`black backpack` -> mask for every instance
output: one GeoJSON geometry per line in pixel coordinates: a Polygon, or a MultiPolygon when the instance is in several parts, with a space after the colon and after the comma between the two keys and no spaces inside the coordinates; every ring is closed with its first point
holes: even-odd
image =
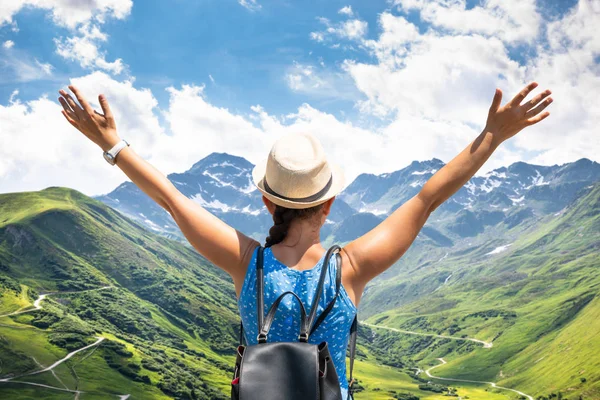
{"type": "MultiPolygon", "coordinates": [[[[314,299],[308,316],[300,298],[291,291],[284,292],[274,301],[263,322],[264,299],[263,294],[263,246],[258,249],[256,268],[257,274],[256,288],[257,296],[257,311],[259,332],[257,345],[243,345],[243,324],[240,322],[240,344],[237,348],[237,354],[234,373],[231,385],[231,400],[347,400],[342,398],[338,377],[326,341],[316,344],[308,343],[309,335],[313,333],[333,307],[339,293],[341,282],[341,264],[340,247],[334,244],[327,252],[314,299]],[[267,343],[267,336],[279,304],[284,296],[292,294],[299,301],[301,312],[300,334],[297,342],[277,342],[267,343]],[[315,316],[330,258],[335,251],[338,268],[336,272],[336,292],[334,297],[318,318],[308,333],[315,316]]],[[[348,399],[354,399],[352,387],[353,381],[352,376],[358,321],[356,315],[350,330],[350,363],[348,399]]]]}

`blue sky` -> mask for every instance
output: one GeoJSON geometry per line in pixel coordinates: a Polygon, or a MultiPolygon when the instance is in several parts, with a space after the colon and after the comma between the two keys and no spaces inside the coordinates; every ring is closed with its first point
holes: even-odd
{"type": "Polygon", "coordinates": [[[320,136],[332,157],[346,166],[350,180],[361,172],[381,173],[403,168],[414,159],[439,158],[447,162],[477,136],[485,121],[485,114],[495,87],[503,89],[506,101],[531,79],[553,90],[555,99],[549,120],[504,144],[479,173],[520,160],[540,164],[564,163],[584,157],[598,160],[600,145],[592,127],[598,120],[598,106],[590,106],[590,92],[598,88],[598,42],[592,30],[600,20],[600,3],[596,0],[429,1],[415,0],[336,1],[214,0],[192,1],[70,0],[26,0],[0,6],[0,143],[6,143],[0,151],[0,191],[38,190],[51,185],[72,186],[91,195],[108,191],[127,177],[104,164],[97,150],[60,117],[56,90],[78,81],[90,99],[104,91],[117,107],[118,125],[129,129],[120,135],[131,140],[148,159],[165,173],[182,171],[212,151],[227,151],[258,162],[278,135],[307,128],[320,136]],[[17,141],[25,129],[29,143],[41,143],[39,149],[20,150],[17,141]],[[61,159],[63,148],[73,152],[69,168],[61,159]],[[108,176],[102,183],[90,184],[90,177],[102,172],[108,176]],[[184,157],[173,156],[183,148],[189,152],[184,157]]]}
{"type": "MultiPolygon", "coordinates": [[[[349,4],[354,13],[372,27],[376,27],[378,15],[385,10],[405,16],[423,31],[431,24],[421,21],[416,12],[403,12],[384,0],[355,1],[317,0],[299,2],[273,0],[260,2],[260,9],[249,10],[234,0],[168,1],[146,0],[142,3],[134,2],[129,16],[124,20],[109,19],[102,28],[111,38],[104,49],[108,60],[121,59],[129,66],[120,76],[133,75],[138,85],[151,88],[161,104],[169,99],[163,87],[170,85],[178,86],[184,83],[206,84],[206,91],[215,105],[236,109],[245,109],[255,104],[261,104],[273,114],[286,114],[306,101],[332,113],[352,110],[353,100],[348,98],[311,96],[291,90],[285,81],[286,71],[293,62],[316,64],[321,63],[334,67],[347,58],[367,62],[374,57],[358,49],[333,49],[311,40],[309,33],[323,28],[317,17],[325,17],[337,22],[346,19],[338,11],[349,4]]],[[[70,35],[69,29],[53,23],[48,10],[26,6],[13,17],[20,31],[14,32],[7,25],[0,32],[2,40],[13,40],[19,48],[43,63],[50,63],[54,68],[53,78],[19,83],[6,79],[2,80],[0,98],[6,103],[14,90],[18,89],[23,100],[33,99],[46,92],[52,93],[70,77],[85,74],[86,69],[57,55],[53,37],[70,35]]],[[[552,17],[561,16],[577,2],[572,0],[539,2],[540,11],[552,17]]],[[[5,66],[2,70],[3,75],[11,76],[15,73],[5,66]]],[[[372,28],[367,36],[376,38],[378,31],[372,28]]],[[[523,62],[521,53],[515,50],[514,58],[523,62]]],[[[468,9],[476,6],[478,2],[468,1],[468,9]]]]}
{"type": "MultiPolygon", "coordinates": [[[[327,16],[334,20],[345,19],[337,11],[349,3],[342,1],[307,1],[302,3],[289,1],[263,1],[260,9],[253,11],[247,9],[234,0],[190,1],[176,0],[167,2],[154,0],[148,0],[143,3],[134,3],[129,16],[124,20],[109,19],[102,29],[111,37],[107,46],[103,46],[107,60],[122,59],[129,67],[120,76],[133,75],[138,85],[152,89],[160,103],[169,100],[164,88],[169,85],[179,86],[184,83],[206,84],[206,92],[214,104],[235,109],[244,109],[258,103],[276,114],[285,114],[307,101],[334,112],[340,109],[348,111],[352,109],[353,101],[345,99],[311,97],[291,90],[285,82],[286,71],[293,62],[335,65],[346,58],[349,51],[325,47],[310,39],[309,33],[323,28],[317,17],[327,16]]],[[[86,69],[57,55],[53,37],[69,35],[69,29],[53,24],[47,10],[36,8],[25,8],[13,17],[20,31],[13,33],[8,25],[2,31],[2,40],[11,40],[41,62],[51,64],[54,68],[53,78],[17,84],[3,80],[1,88],[1,98],[6,102],[14,90],[18,89],[23,100],[37,98],[42,92],[52,92],[70,77],[85,74],[86,69]]],[[[353,11],[375,26],[378,13],[389,7],[386,1],[368,1],[353,5],[353,11]]],[[[355,50],[350,52],[359,60],[369,60],[369,54],[355,50]]],[[[15,73],[5,68],[2,72],[9,75],[15,73]]]]}

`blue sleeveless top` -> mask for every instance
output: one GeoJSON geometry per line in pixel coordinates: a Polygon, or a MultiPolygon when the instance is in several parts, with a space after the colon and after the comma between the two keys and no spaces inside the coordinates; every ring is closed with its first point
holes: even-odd
{"type": "MultiPolygon", "coordinates": [[[[293,291],[301,298],[308,316],[314,297],[325,257],[325,253],[312,269],[302,271],[289,268],[274,257],[268,246],[264,251],[263,267],[264,271],[264,316],[277,298],[285,291],[293,291]]],[[[310,336],[308,342],[314,344],[318,344],[323,341],[327,342],[338,377],[343,399],[348,398],[348,379],[346,375],[346,350],[348,345],[350,329],[357,310],[347,293],[341,284],[338,298],[327,316],[310,336]]],[[[256,265],[259,246],[255,248],[251,261],[248,266],[238,302],[238,307],[243,324],[246,343],[257,344],[258,329],[257,324],[256,265]]],[[[293,342],[298,341],[301,317],[299,303],[291,295],[287,295],[281,301],[267,337],[267,342],[293,342]]],[[[315,321],[334,297],[336,285],[336,258],[334,254],[330,260],[316,314],[315,321]]]]}

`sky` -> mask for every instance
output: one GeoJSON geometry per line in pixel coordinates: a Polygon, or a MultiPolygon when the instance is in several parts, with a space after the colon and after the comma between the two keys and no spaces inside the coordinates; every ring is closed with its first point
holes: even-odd
{"type": "Polygon", "coordinates": [[[132,149],[164,174],[184,171],[211,152],[226,152],[259,163],[279,136],[293,132],[311,132],[320,139],[329,158],[343,166],[348,184],[361,173],[381,174],[404,168],[412,162],[437,158],[448,163],[482,132],[495,88],[503,90],[503,104],[531,80],[540,83],[534,94],[551,88],[553,101],[548,119],[524,130],[500,145],[475,175],[520,161],[541,165],[559,165],[585,157],[600,162],[600,36],[594,30],[600,23],[600,0],[371,0],[367,1],[277,0],[0,0],[0,193],[40,190],[50,186],[68,186],[91,196],[107,193],[129,178],[116,166],[109,165],[102,157],[102,150],[69,124],[61,114],[57,91],[76,84],[98,111],[97,95],[105,94],[115,115],[119,136],[129,142],[132,149]]]}

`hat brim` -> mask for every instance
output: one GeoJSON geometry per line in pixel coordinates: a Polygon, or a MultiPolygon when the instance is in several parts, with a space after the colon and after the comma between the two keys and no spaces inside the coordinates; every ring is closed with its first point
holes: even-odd
{"type": "Polygon", "coordinates": [[[274,203],[287,208],[298,209],[313,207],[323,203],[335,196],[343,190],[345,183],[345,177],[342,167],[333,162],[328,161],[332,174],[332,182],[328,191],[323,194],[323,196],[316,200],[308,202],[299,202],[281,198],[266,191],[264,185],[264,179],[267,161],[263,161],[255,166],[252,171],[252,177],[254,184],[263,195],[274,203]]]}

